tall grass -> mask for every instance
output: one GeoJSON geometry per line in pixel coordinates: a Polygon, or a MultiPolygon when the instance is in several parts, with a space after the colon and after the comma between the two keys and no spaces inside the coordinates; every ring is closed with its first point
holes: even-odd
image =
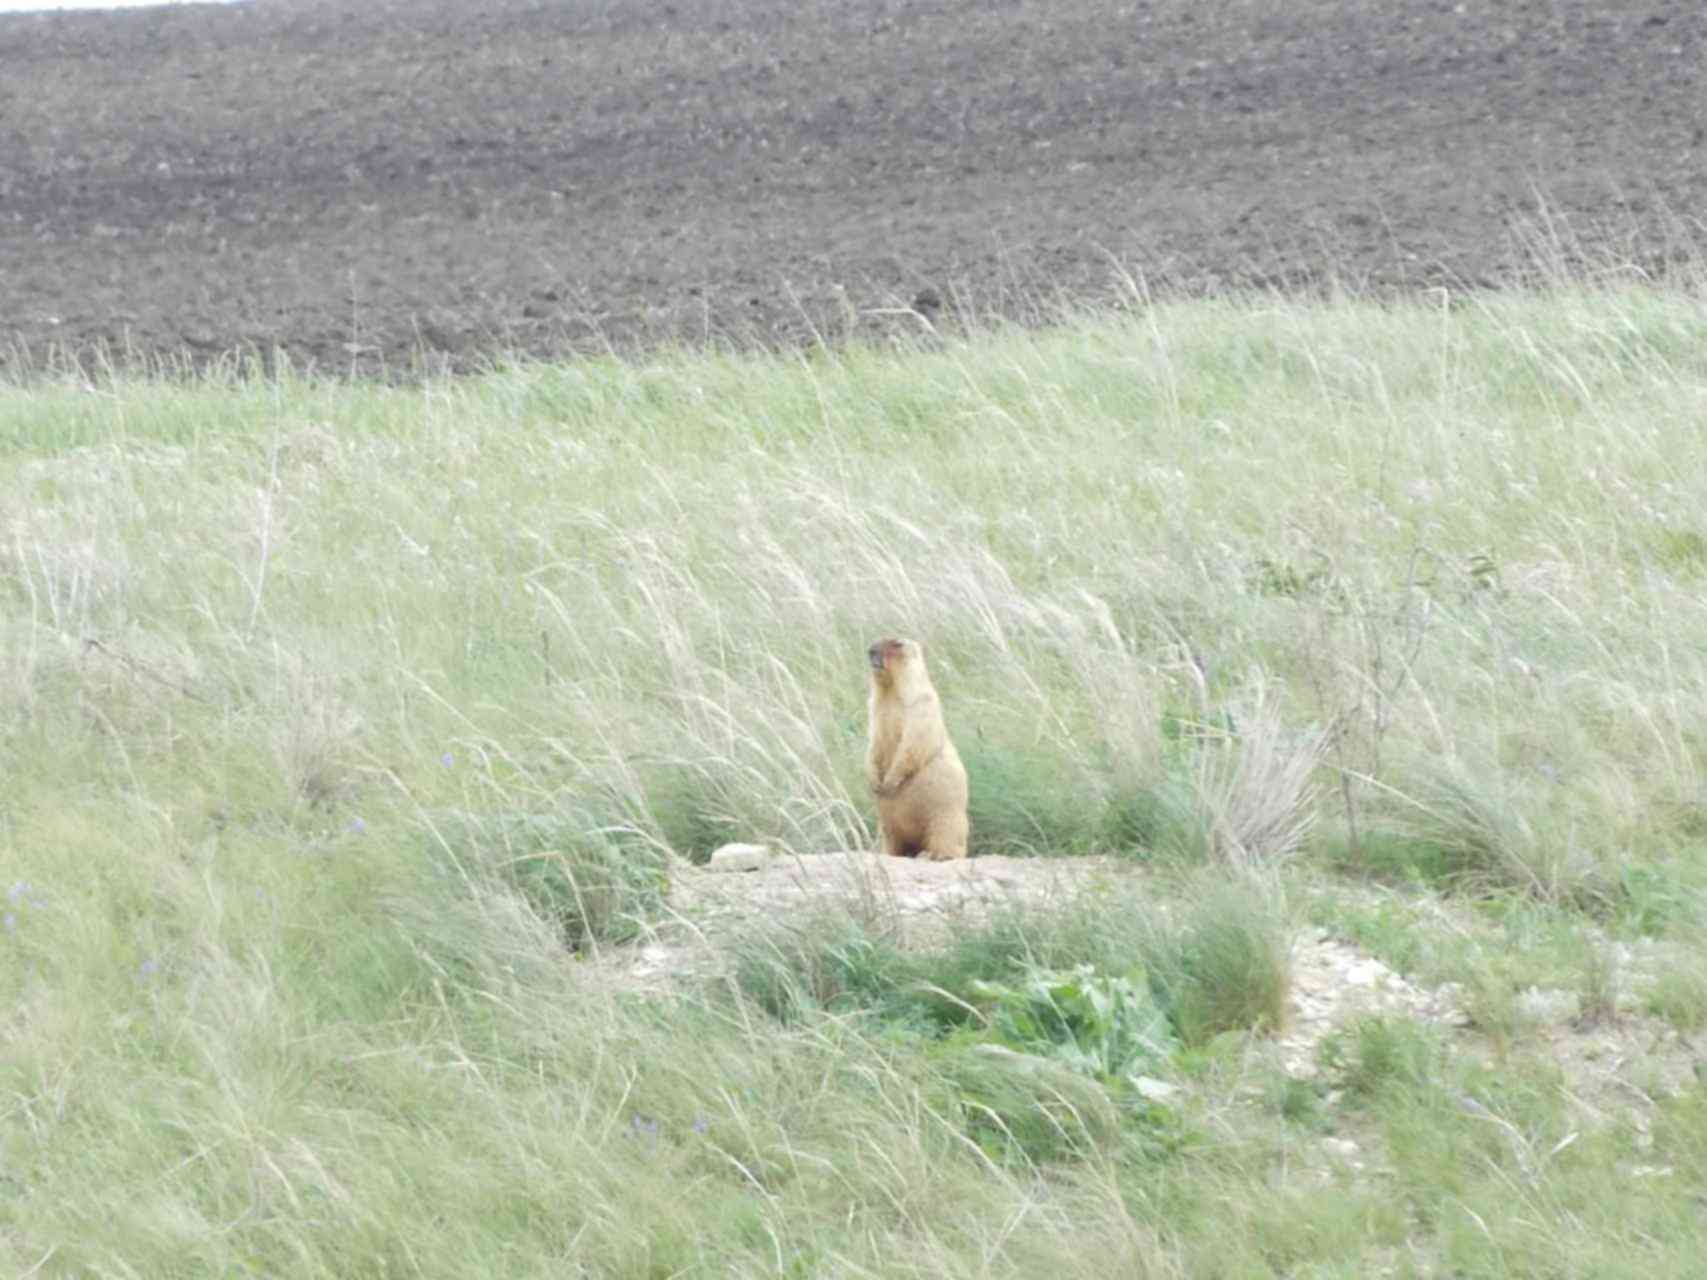
{"type": "MultiPolygon", "coordinates": [[[[480,378],[397,389],[304,379],[37,381],[0,392],[0,1261],[33,1275],[1059,1275],[1688,1274],[1698,1255],[1699,1099],[1666,1104],[1650,1137],[1613,1130],[1547,1157],[1564,1119],[1436,1058],[1364,1038],[1351,1068],[1380,1117],[1387,1184],[1289,1175],[1318,1139],[1282,1115],[1251,1114],[1241,1045],[1284,1015],[1284,887],[1300,860],[1473,896],[1514,894],[1655,934],[1697,923],[1704,879],[1707,580],[1707,306],[1690,291],[1561,289],[1407,304],[1253,298],[1169,305],[904,349],[503,366],[480,378]],[[666,893],[672,862],[742,837],[800,854],[871,845],[873,814],[861,780],[864,645],[893,632],[921,637],[972,780],[974,853],[1131,855],[1183,885],[1218,877],[1277,903],[1273,929],[1133,933],[1130,956],[1192,1020],[1180,1103],[1108,1106],[1044,1069],[992,1080],[828,1007],[779,1021],[752,995],[631,1002],[602,991],[577,957],[628,938],[666,893]],[[1070,1141],[993,1143],[974,1102],[999,1115],[1080,1117],[1070,1141]],[[1474,1089],[1529,1146],[1451,1101],[1474,1089]],[[1615,1171],[1634,1162],[1671,1169],[1636,1188],[1615,1171]]],[[[1651,999],[1692,1019],[1675,982],[1651,999]]]]}

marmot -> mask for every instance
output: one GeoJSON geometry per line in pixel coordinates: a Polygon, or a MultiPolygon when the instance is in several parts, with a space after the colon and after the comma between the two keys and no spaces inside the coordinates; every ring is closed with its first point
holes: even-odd
{"type": "Polygon", "coordinates": [[[884,855],[946,860],[965,858],[969,831],[967,774],[945,728],[940,702],[927,671],[921,643],[910,639],[884,639],[870,645],[871,689],[869,704],[870,735],[866,777],[876,799],[884,855]]]}

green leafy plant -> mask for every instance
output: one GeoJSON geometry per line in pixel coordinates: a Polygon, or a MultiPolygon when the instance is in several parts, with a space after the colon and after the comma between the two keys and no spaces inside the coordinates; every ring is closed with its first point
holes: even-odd
{"type": "Polygon", "coordinates": [[[1066,971],[1031,968],[1012,984],[979,979],[970,988],[987,1019],[985,1035],[1007,1046],[1062,1061],[1087,1074],[1108,1082],[1126,1079],[1143,1067],[1166,1058],[1179,1046],[1165,1011],[1156,1003],[1141,967],[1120,975],[1101,973],[1088,964],[1066,971]]]}

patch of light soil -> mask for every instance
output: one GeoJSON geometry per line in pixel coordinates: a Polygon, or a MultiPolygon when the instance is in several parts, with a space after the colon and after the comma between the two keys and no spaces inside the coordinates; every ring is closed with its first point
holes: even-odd
{"type": "Polygon", "coordinates": [[[1361,1015],[1404,1016],[1450,1026],[1467,1026],[1468,1020],[1458,1003],[1458,991],[1451,983],[1435,990],[1417,986],[1353,944],[1336,938],[1324,929],[1307,930],[1296,939],[1291,956],[1292,983],[1289,1025],[1275,1042],[1287,1074],[1306,1077],[1316,1075],[1318,1050],[1322,1041],[1336,1029],[1361,1015]]]}
{"type": "Polygon", "coordinates": [[[1006,908],[1062,902],[1096,879],[1135,881],[1141,873],[1131,862],[1107,858],[1045,859],[993,856],[939,863],[854,851],[796,857],[774,855],[755,870],[725,872],[679,863],[671,873],[665,915],[636,943],[607,948],[581,962],[589,981],[623,990],[656,991],[726,973],[737,943],[762,932],[839,914],[900,946],[924,948],[940,944],[955,928],[976,926],[1006,908]]]}
{"type": "MultiPolygon", "coordinates": [[[[958,929],[976,927],[1004,909],[1066,903],[1090,887],[1129,888],[1143,884],[1144,868],[1123,858],[982,858],[946,863],[847,852],[798,857],[766,855],[725,864],[753,869],[727,870],[678,864],[671,873],[665,915],[633,943],[605,947],[576,965],[590,989],[662,993],[727,976],[740,941],[839,915],[900,946],[924,949],[940,945],[958,929]]],[[[1463,992],[1453,983],[1430,987],[1414,983],[1359,947],[1322,928],[1307,928],[1293,939],[1289,1023],[1270,1043],[1282,1070],[1298,1078],[1315,1078],[1323,1039],[1362,1015],[1400,1017],[1439,1027],[1461,1051],[1488,1056],[1493,1051],[1463,1006],[1463,992]]],[[[1688,1084],[1701,1065],[1701,1055],[1667,1023],[1638,1011],[1630,997],[1620,1003],[1617,1016],[1590,1022],[1581,1017],[1574,992],[1534,991],[1521,1002],[1530,1019],[1526,1043],[1557,1061],[1574,1105],[1589,1125],[1612,1111],[1644,1127],[1655,1100],[1688,1084]]]]}

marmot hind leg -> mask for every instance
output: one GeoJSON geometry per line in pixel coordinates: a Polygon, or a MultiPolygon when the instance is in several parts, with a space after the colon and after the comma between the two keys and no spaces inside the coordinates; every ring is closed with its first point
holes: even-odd
{"type": "Polygon", "coordinates": [[[969,831],[969,825],[961,814],[950,814],[932,823],[926,834],[919,851],[920,856],[932,861],[958,860],[966,857],[969,831]]]}

